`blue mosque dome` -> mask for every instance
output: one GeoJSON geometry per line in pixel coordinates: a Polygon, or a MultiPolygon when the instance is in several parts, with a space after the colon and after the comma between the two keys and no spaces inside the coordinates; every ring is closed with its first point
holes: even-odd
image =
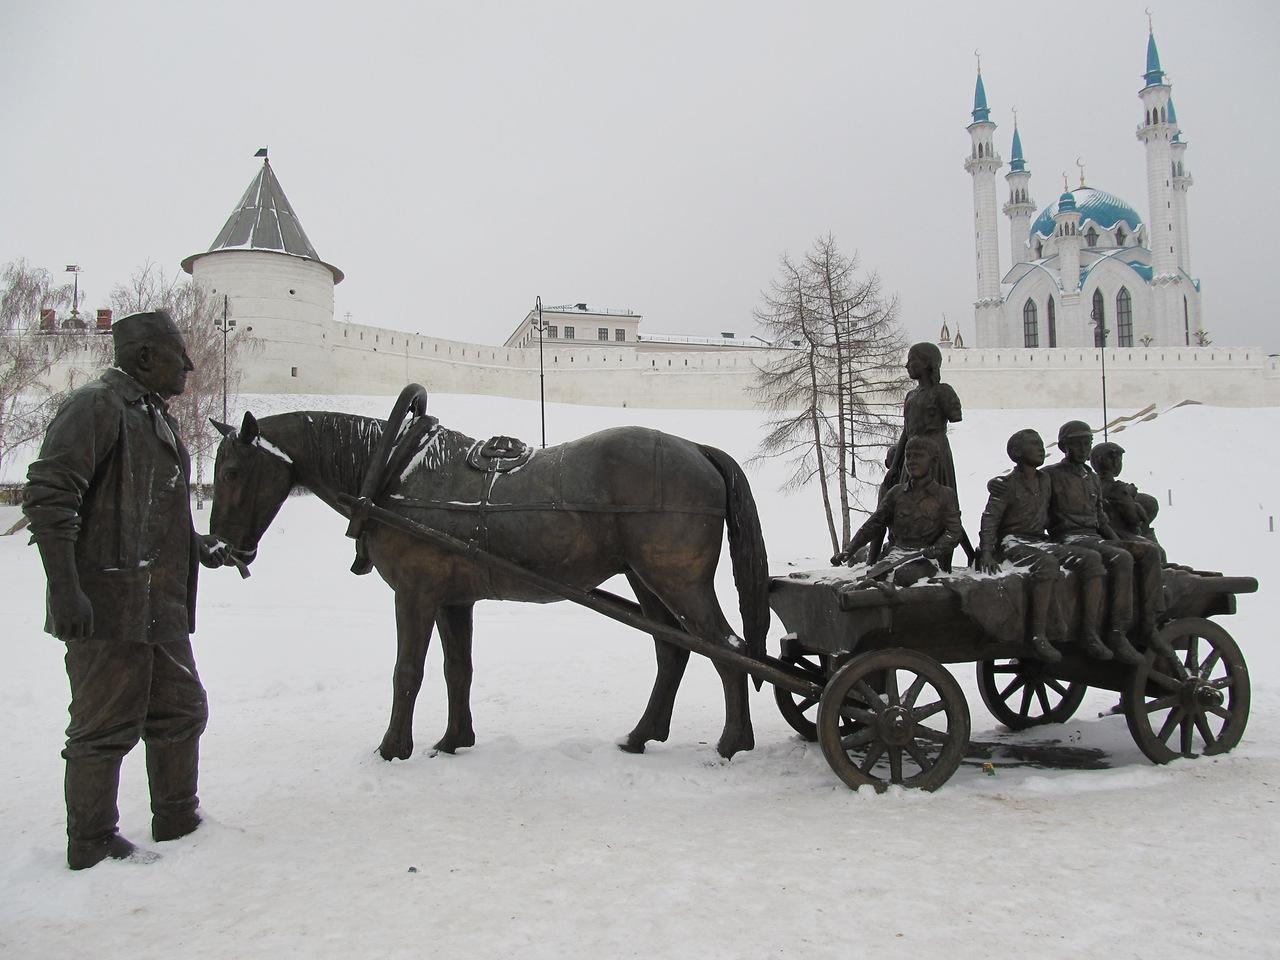
{"type": "Polygon", "coordinates": [[[1081,217],[1081,223],[1090,219],[1106,230],[1113,230],[1122,220],[1133,234],[1143,222],[1136,211],[1126,202],[1110,193],[1090,187],[1079,187],[1062,195],[1058,200],[1042,210],[1031,226],[1031,236],[1049,237],[1053,235],[1055,227],[1055,217],[1061,205],[1071,210],[1070,200],[1081,217]]]}

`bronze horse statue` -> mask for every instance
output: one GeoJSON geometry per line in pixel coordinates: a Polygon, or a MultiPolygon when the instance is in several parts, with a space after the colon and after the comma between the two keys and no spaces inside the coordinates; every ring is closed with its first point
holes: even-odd
{"type": "MultiPolygon", "coordinates": [[[[746,476],[736,462],[721,450],[646,428],[621,426],[543,450],[524,449],[523,458],[502,468],[503,444],[484,444],[426,417],[411,459],[403,456],[375,497],[377,504],[575,588],[590,589],[619,573],[625,575],[646,617],[756,656],[762,655],[769,621],[767,560],[757,512],[746,476]],[[737,638],[717,602],[712,583],[726,525],[745,639],[737,638]]],[[[484,598],[544,603],[564,599],[495,569],[481,557],[450,550],[379,523],[368,524],[358,549],[394,591],[398,642],[390,720],[379,750],[383,759],[407,759],[413,751],[412,719],[434,623],[441,636],[448,701],[448,727],[434,749],[450,753],[475,744],[470,703],[473,604],[484,598]]],[[[217,452],[210,529],[242,562],[252,561],[260,539],[292,489],[301,485],[348,517],[347,504],[367,486],[379,450],[394,445],[387,421],[332,412],[294,412],[256,419],[247,412],[238,431],[215,422],[223,437],[217,452]]],[[[690,653],[655,634],[658,673],[645,712],[619,747],[639,754],[649,741],[666,741],[675,697],[690,653]]],[[[726,758],[754,746],[745,672],[717,663],[725,696],[725,725],[716,749],[726,758]]]]}

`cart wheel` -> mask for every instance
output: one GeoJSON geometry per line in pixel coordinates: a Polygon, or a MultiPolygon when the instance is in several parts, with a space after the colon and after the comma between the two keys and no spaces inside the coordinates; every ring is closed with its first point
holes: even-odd
{"type": "MultiPolygon", "coordinates": [[[[817,728],[815,720],[819,701],[818,697],[803,697],[775,685],[774,694],[779,710],[786,722],[806,741],[817,742],[818,738],[817,728]]],[[[811,677],[816,684],[823,685],[826,681],[826,658],[810,654],[784,657],[784,662],[793,666],[811,677]]]]}
{"type": "Polygon", "coordinates": [[[925,655],[900,648],[863,654],[852,659],[832,677],[821,698],[817,718],[819,742],[831,768],[851,788],[869,785],[880,793],[891,784],[934,790],[948,780],[959,766],[969,741],[970,719],[967,703],[957,682],[941,664],[925,655]],[[882,681],[883,693],[873,688],[882,684],[868,681],[882,681]],[[858,725],[851,729],[846,725],[851,721],[858,725]]]}
{"type": "Polygon", "coordinates": [[[1065,722],[1076,712],[1088,689],[1087,684],[1057,679],[1051,675],[1043,662],[1035,659],[1000,659],[977,662],[977,679],[982,699],[993,716],[1011,730],[1017,731],[1040,725],[1065,722]]]}
{"type": "Polygon", "coordinates": [[[1172,661],[1148,651],[1144,663],[1132,668],[1121,700],[1130,731],[1140,750],[1154,763],[1164,763],[1176,758],[1225,753],[1237,745],[1247,724],[1250,701],[1250,684],[1247,666],[1237,645],[1224,628],[1205,618],[1184,618],[1168,623],[1161,631],[1177,655],[1172,661]]]}

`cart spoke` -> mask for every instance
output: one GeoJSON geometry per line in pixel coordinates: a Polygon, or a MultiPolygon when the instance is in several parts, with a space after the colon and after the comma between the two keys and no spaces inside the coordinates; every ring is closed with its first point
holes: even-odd
{"type": "Polygon", "coordinates": [[[1023,693],[1020,706],[1018,713],[1024,718],[1029,715],[1030,707],[1034,691],[1031,684],[1026,684],[1023,689],[1023,693]]]}
{"type": "Polygon", "coordinates": [[[926,678],[922,675],[918,675],[912,683],[902,698],[901,702],[904,707],[910,708],[914,706],[916,700],[923,689],[927,682],[926,678]]]}
{"type": "Polygon", "coordinates": [[[1188,645],[1185,660],[1185,666],[1188,671],[1197,671],[1199,667],[1200,663],[1198,655],[1199,641],[1199,637],[1191,634],[1188,638],[1188,645]]]}
{"type": "Polygon", "coordinates": [[[1219,650],[1214,648],[1199,669],[1199,676],[1203,679],[1207,679],[1212,673],[1218,662],[1221,658],[1221,654],[1219,650]]]}
{"type": "Polygon", "coordinates": [[[1009,684],[1005,689],[1000,692],[999,696],[1002,701],[1007,701],[1013,692],[1018,688],[1026,683],[1026,677],[1020,674],[1016,679],[1009,684]]]}
{"type": "Polygon", "coordinates": [[[854,688],[866,704],[871,708],[873,712],[878,713],[885,709],[885,703],[877,692],[864,680],[859,680],[854,684],[854,688]]]}
{"type": "Polygon", "coordinates": [[[901,784],[903,780],[902,761],[902,757],[903,751],[901,747],[892,744],[889,748],[890,782],[897,784],[901,784]]]}
{"type": "Polygon", "coordinates": [[[868,751],[865,757],[859,767],[861,773],[868,775],[883,754],[886,746],[884,742],[876,740],[868,751]]]}
{"type": "Polygon", "coordinates": [[[1180,726],[1180,752],[1185,756],[1192,756],[1194,724],[1193,718],[1191,714],[1185,711],[1180,726]]]}
{"type": "Polygon", "coordinates": [[[1214,704],[1206,707],[1207,711],[1224,720],[1229,721],[1232,717],[1231,712],[1223,706],[1214,704]]]}
{"type": "Polygon", "coordinates": [[[1197,711],[1194,718],[1195,726],[1205,743],[1206,750],[1212,748],[1216,742],[1216,738],[1210,728],[1207,718],[1202,711],[1197,711]]]}
{"type": "Polygon", "coordinates": [[[1171,694],[1146,702],[1145,709],[1148,714],[1161,710],[1171,708],[1177,704],[1180,698],[1178,694],[1171,694]]]}
{"type": "Polygon", "coordinates": [[[870,711],[845,704],[840,711],[840,716],[844,719],[868,725],[875,725],[877,721],[876,715],[870,711]]]}
{"type": "Polygon", "coordinates": [[[876,737],[876,730],[871,727],[865,727],[857,731],[841,737],[841,743],[843,748],[847,751],[864,746],[876,737]]]}
{"type": "Polygon", "coordinates": [[[1038,701],[1044,714],[1049,714],[1051,710],[1047,694],[1046,688],[1044,683],[1037,683],[1035,687],[1035,692],[1038,701]]]}
{"type": "Polygon", "coordinates": [[[1182,685],[1175,679],[1154,669],[1149,672],[1148,680],[1167,690],[1174,691],[1179,691],[1182,685]]]}
{"type": "Polygon", "coordinates": [[[933,766],[935,761],[929,757],[926,750],[913,738],[906,745],[906,749],[914,761],[919,765],[921,774],[927,773],[933,766]]]}
{"type": "Polygon", "coordinates": [[[946,705],[944,701],[938,700],[920,707],[916,707],[911,710],[911,717],[913,721],[919,722],[944,710],[946,705]]]}
{"type": "Polygon", "coordinates": [[[989,668],[991,673],[996,674],[1005,674],[1018,673],[1021,669],[1018,661],[1011,661],[1006,663],[998,664],[993,663],[989,668]]]}
{"type": "Polygon", "coordinates": [[[1230,676],[1226,676],[1212,681],[1210,685],[1215,689],[1224,689],[1234,687],[1234,678],[1230,676]]]}
{"type": "Polygon", "coordinates": [[[1057,679],[1050,677],[1046,677],[1044,682],[1064,699],[1067,695],[1067,688],[1062,685],[1057,679]]]}
{"type": "MultiPolygon", "coordinates": [[[[1181,660],[1175,655],[1169,662],[1172,664],[1177,682],[1186,681],[1189,677],[1187,669],[1181,660]]],[[[1155,672],[1153,671],[1153,677],[1155,672]]]]}
{"type": "Polygon", "coordinates": [[[1177,727],[1180,720],[1185,711],[1180,706],[1178,708],[1171,710],[1169,714],[1157,735],[1157,739],[1162,742],[1167,742],[1173,731],[1177,727]]]}
{"type": "Polygon", "coordinates": [[[802,713],[808,710],[820,701],[820,696],[812,696],[797,701],[796,704],[797,709],[802,713]]]}
{"type": "Polygon", "coordinates": [[[915,732],[915,736],[921,739],[930,741],[945,745],[950,742],[950,734],[924,726],[917,726],[915,732]]]}
{"type": "Polygon", "coordinates": [[[884,671],[885,681],[885,694],[888,705],[893,706],[900,705],[899,689],[896,669],[891,668],[884,671]]]}

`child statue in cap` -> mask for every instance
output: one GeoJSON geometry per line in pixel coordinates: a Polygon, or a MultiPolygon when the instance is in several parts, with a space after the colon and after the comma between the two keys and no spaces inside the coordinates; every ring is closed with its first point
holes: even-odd
{"type": "Polygon", "coordinates": [[[1135,587],[1138,611],[1138,639],[1161,655],[1172,656],[1172,650],[1157,632],[1156,622],[1163,609],[1162,556],[1158,545],[1141,541],[1122,541],[1110,523],[1103,506],[1101,483],[1088,462],[1093,445],[1093,432],[1084,421],[1068,421],[1059,429],[1058,444],[1064,455],[1061,461],[1044,469],[1051,481],[1049,531],[1054,540],[1067,545],[1088,547],[1100,554],[1106,566],[1110,582],[1110,622],[1107,642],[1117,659],[1130,664],[1141,663],[1142,655],[1126,636],[1134,620],[1135,587]]]}
{"type": "Polygon", "coordinates": [[[1016,468],[1010,473],[993,479],[988,483],[989,499],[981,519],[978,568],[993,573],[1002,559],[1027,572],[1030,588],[1029,644],[1039,658],[1048,662],[1061,661],[1061,655],[1048,641],[1048,622],[1055,591],[1063,578],[1063,568],[1074,571],[1080,582],[1081,607],[1079,642],[1085,653],[1102,660],[1112,659],[1114,653],[1101,641],[1100,628],[1106,572],[1100,553],[1086,546],[1054,543],[1047,532],[1051,492],[1051,478],[1039,469],[1047,458],[1042,438],[1035,430],[1023,429],[1010,436],[1006,449],[1016,468]]]}
{"type": "Polygon", "coordinates": [[[69,867],[82,870],[108,858],[156,859],[118,834],[117,792],[122,758],[142,739],[145,743],[154,840],[163,841],[185,836],[200,825],[197,794],[198,741],[206,725],[207,703],[191,651],[198,563],[218,567],[226,560],[215,539],[196,534],[189,507],[190,460],[166,403],[184,391],[192,365],[180,332],[167,311],[152,311],[125,316],[112,327],[115,364],[98,379],[69,393],[47,429],[38,458],[30,466],[22,504],[47,577],[47,631],[66,644],[65,663],[72,691],[64,755],[69,867]]]}

